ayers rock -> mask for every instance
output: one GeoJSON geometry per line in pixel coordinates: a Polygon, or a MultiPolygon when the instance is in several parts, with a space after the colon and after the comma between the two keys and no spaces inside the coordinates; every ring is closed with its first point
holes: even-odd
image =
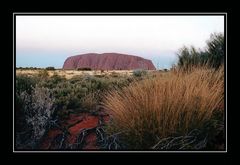
{"type": "Polygon", "coordinates": [[[153,70],[157,70],[151,61],[152,60],[144,59],[144,58],[132,55],[121,54],[117,53],[105,53],[101,54],[93,53],[87,53],[89,54],[85,54],[68,57],[65,61],[63,67],[63,69],[71,69],[86,68],[90,68],[94,70],[101,70],[99,69],[108,70],[127,70],[140,69],[153,70]]]}

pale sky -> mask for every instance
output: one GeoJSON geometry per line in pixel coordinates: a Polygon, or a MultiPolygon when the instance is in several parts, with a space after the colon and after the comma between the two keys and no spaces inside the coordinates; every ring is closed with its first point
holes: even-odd
{"type": "Polygon", "coordinates": [[[203,48],[207,39],[209,39],[211,33],[216,32],[224,32],[224,16],[160,16],[162,15],[154,16],[85,16],[81,15],[79,16],[16,16],[16,61],[17,67],[42,67],[53,66],[56,68],[61,68],[66,58],[73,55],[88,53],[103,53],[112,52],[128,54],[140,56],[144,58],[152,60],[156,67],[163,68],[170,68],[173,63],[176,62],[176,53],[181,47],[193,45],[198,48],[203,48]]]}

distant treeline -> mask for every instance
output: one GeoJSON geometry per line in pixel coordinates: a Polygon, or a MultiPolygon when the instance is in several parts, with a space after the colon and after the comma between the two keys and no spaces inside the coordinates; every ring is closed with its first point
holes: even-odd
{"type": "Polygon", "coordinates": [[[32,67],[16,67],[16,69],[30,70],[44,70],[42,69],[51,70],[56,70],[55,67],[48,67],[44,68],[32,67]]]}
{"type": "MultiPolygon", "coordinates": [[[[44,70],[42,69],[49,70],[60,70],[62,69],[57,69],[54,67],[50,66],[45,68],[31,67],[16,67],[16,69],[29,70],[44,70]]],[[[85,71],[90,71],[93,69],[89,68],[78,68],[74,70],[85,71]]]]}

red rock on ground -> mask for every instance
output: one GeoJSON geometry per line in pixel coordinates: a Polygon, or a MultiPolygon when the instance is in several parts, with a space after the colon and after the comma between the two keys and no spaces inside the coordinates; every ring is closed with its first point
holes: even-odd
{"type": "Polygon", "coordinates": [[[85,54],[68,57],[65,61],[63,67],[63,69],[69,69],[86,68],[90,68],[96,70],[126,70],[141,69],[152,70],[156,70],[156,69],[151,60],[145,59],[141,57],[132,55],[121,54],[117,53],[105,53],[101,54],[93,53],[87,53],[89,54],[85,54]]]}
{"type": "Polygon", "coordinates": [[[69,128],[68,130],[71,135],[68,139],[68,142],[71,143],[75,143],[77,138],[77,135],[79,135],[83,129],[88,129],[92,128],[97,127],[99,119],[97,116],[86,116],[83,120],[83,121],[69,128]]]}
{"type": "MultiPolygon", "coordinates": [[[[78,149],[89,150],[96,150],[100,148],[97,145],[97,136],[94,128],[101,126],[102,123],[108,123],[110,117],[103,110],[98,116],[94,116],[88,113],[70,114],[68,118],[66,120],[62,121],[60,125],[63,129],[67,128],[69,133],[70,134],[64,134],[65,138],[63,139],[64,143],[62,145],[67,147],[76,145],[77,139],[80,136],[81,139],[81,134],[84,129],[89,130],[87,131],[86,131],[83,137],[83,140],[80,146],[81,147],[83,148],[78,148],[78,149]]],[[[41,149],[59,149],[59,144],[63,135],[63,131],[60,130],[55,128],[48,131],[47,135],[44,138],[40,146],[41,149]]]]}
{"type": "Polygon", "coordinates": [[[84,118],[84,117],[88,115],[87,113],[80,113],[78,114],[70,114],[67,120],[62,122],[62,126],[64,126],[68,127],[68,126],[76,124],[77,122],[81,122],[84,118]]]}

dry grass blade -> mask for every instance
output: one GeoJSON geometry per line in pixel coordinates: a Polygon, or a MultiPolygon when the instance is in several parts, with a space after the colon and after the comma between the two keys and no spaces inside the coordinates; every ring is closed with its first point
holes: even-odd
{"type": "Polygon", "coordinates": [[[155,142],[156,144],[156,135],[162,138],[166,138],[174,134],[185,135],[191,130],[202,127],[205,122],[211,119],[214,112],[224,110],[218,108],[220,104],[223,104],[224,98],[224,69],[214,70],[214,69],[198,67],[199,68],[193,68],[188,72],[180,70],[168,73],[168,75],[162,76],[158,75],[152,79],[147,79],[137,82],[132,83],[131,85],[120,90],[112,91],[106,95],[103,104],[111,115],[113,120],[112,127],[119,132],[123,130],[125,131],[124,135],[129,143],[134,147],[142,147],[147,148],[155,142]]]}

